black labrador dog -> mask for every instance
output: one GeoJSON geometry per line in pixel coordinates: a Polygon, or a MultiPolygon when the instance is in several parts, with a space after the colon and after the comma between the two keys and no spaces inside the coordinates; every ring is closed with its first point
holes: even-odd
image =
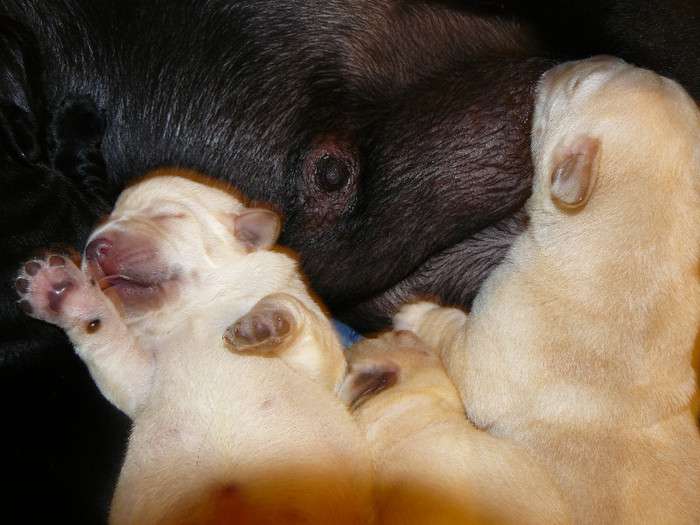
{"type": "Polygon", "coordinates": [[[467,1],[395,1],[171,0],[96,2],[89,0],[5,0],[0,7],[0,160],[2,167],[0,321],[0,392],[3,396],[2,503],[8,515],[15,508],[28,522],[65,519],[77,524],[103,522],[128,430],[128,421],[104,400],[60,333],[21,314],[13,287],[18,265],[38,249],[57,245],[80,250],[88,233],[127,183],[158,166],[183,166],[232,182],[252,199],[272,203],[284,216],[283,242],[295,249],[314,289],[336,316],[364,332],[384,328],[396,306],[415,296],[431,295],[466,306],[527,220],[521,208],[530,192],[529,128],[534,83],[542,72],[558,61],[601,52],[618,55],[681,80],[697,96],[699,7],[693,3],[635,2],[467,1]]]}

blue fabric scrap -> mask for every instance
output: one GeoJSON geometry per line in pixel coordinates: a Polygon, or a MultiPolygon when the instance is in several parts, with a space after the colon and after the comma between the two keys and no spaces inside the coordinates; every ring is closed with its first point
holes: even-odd
{"type": "Polygon", "coordinates": [[[344,348],[351,346],[358,341],[364,338],[364,337],[349,326],[333,318],[333,322],[338,333],[340,337],[344,348]]]}

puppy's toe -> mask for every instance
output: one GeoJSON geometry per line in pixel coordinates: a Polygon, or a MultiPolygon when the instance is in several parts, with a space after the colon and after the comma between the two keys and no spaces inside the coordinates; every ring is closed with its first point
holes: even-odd
{"type": "Polygon", "coordinates": [[[406,330],[416,332],[418,327],[425,316],[431,311],[441,307],[437,304],[430,301],[418,301],[418,302],[406,304],[400,308],[393,318],[393,326],[395,330],[406,330]]]}
{"type": "Polygon", "coordinates": [[[232,325],[228,327],[224,334],[224,339],[233,346],[233,348],[240,351],[253,349],[260,350],[269,350],[284,342],[291,332],[294,324],[291,312],[285,307],[258,303],[249,313],[240,318],[232,325]]]}
{"type": "Polygon", "coordinates": [[[58,324],[64,313],[66,300],[77,287],[82,278],[80,270],[69,260],[59,255],[50,255],[44,259],[30,261],[24,264],[15,282],[15,286],[20,298],[19,305],[22,310],[33,317],[58,324]]]}

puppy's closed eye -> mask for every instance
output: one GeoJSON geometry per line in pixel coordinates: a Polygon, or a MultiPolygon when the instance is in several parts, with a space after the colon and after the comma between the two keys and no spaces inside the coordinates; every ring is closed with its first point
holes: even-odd
{"type": "Polygon", "coordinates": [[[171,220],[181,220],[186,218],[188,216],[184,213],[180,212],[163,212],[165,213],[160,213],[151,217],[151,219],[155,221],[160,222],[171,220]]]}

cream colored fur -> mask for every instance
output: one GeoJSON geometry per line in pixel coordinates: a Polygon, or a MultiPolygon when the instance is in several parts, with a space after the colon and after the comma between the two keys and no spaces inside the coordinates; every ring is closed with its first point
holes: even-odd
{"type": "Polygon", "coordinates": [[[307,291],[294,259],[271,245],[279,230],[279,222],[266,232],[270,239],[249,243],[242,226],[255,212],[263,223],[269,220],[263,211],[249,210],[232,193],[188,179],[195,174],[176,172],[186,177],[154,176],[123,192],[109,220],[95,231],[90,239],[131,235],[151,244],[141,251],[151,274],[167,277],[145,308],[138,300],[124,300],[112,290],[102,292],[87,261],[82,272],[68,262],[63,265],[48,257],[37,276],[22,275],[31,282],[28,298],[33,302],[33,315],[64,327],[105,396],[135,420],[111,510],[111,523],[247,523],[254,524],[315,523],[371,523],[371,461],[364,437],[335,393],[346,371],[341,345],[328,318],[307,291]],[[249,314],[261,300],[294,311],[295,321],[286,343],[269,350],[237,347],[221,338],[234,321],[249,314]],[[73,282],[58,312],[52,312],[41,292],[62,279],[73,282]]]}
{"type": "Polygon", "coordinates": [[[534,190],[528,205],[530,224],[501,264],[485,282],[469,314],[428,303],[409,305],[397,316],[396,329],[412,329],[434,348],[440,349],[445,366],[458,387],[470,418],[481,429],[519,443],[555,476],[577,523],[700,523],[700,436],[697,419],[697,369],[700,298],[700,115],[693,100],[674,82],[616,60],[600,58],[559,66],[542,77],[538,91],[533,126],[534,190]],[[590,174],[590,188],[579,192],[568,185],[584,172],[590,174]],[[574,179],[558,176],[571,171],[574,179]]]}
{"type": "Polygon", "coordinates": [[[386,332],[379,337],[360,341],[348,350],[349,371],[339,396],[352,407],[368,438],[374,454],[378,502],[378,521],[383,524],[424,524],[437,525],[479,523],[520,524],[567,523],[568,519],[563,501],[549,474],[515,443],[496,437],[476,428],[467,418],[457,389],[447,375],[439,358],[411,331],[386,332]]]}

